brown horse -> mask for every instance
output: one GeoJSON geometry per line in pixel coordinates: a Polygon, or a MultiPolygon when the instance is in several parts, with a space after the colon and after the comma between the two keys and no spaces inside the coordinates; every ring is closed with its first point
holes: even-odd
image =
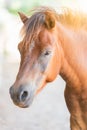
{"type": "Polygon", "coordinates": [[[65,94],[65,98],[68,109],[71,115],[70,116],[70,120],[71,130],[87,130],[87,59],[87,15],[81,13],[77,13],[68,9],[62,13],[57,14],[55,11],[50,9],[46,7],[41,7],[29,18],[23,14],[19,12],[22,22],[24,23],[23,32],[24,30],[23,40],[19,43],[18,48],[20,52],[21,56],[21,60],[20,67],[16,80],[14,84],[10,89],[11,98],[12,98],[14,103],[20,107],[28,107],[32,102],[34,97],[47,83],[51,82],[55,79],[58,74],[60,74],[63,79],[64,79],[66,83],[65,94]]]}

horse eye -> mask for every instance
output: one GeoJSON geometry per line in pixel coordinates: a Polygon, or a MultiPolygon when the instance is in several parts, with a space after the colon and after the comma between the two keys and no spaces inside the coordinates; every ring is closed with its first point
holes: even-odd
{"type": "Polygon", "coordinates": [[[48,56],[51,52],[52,51],[47,51],[43,54],[46,56],[48,56]]]}

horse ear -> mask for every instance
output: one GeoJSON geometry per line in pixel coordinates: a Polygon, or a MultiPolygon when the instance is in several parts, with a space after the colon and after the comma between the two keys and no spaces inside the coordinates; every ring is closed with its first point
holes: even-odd
{"type": "Polygon", "coordinates": [[[45,25],[47,29],[51,29],[55,27],[55,17],[52,15],[54,14],[46,13],[45,18],[45,25]]]}
{"type": "Polygon", "coordinates": [[[25,24],[25,23],[28,19],[28,17],[24,14],[20,12],[18,12],[19,15],[23,23],[25,24]]]}

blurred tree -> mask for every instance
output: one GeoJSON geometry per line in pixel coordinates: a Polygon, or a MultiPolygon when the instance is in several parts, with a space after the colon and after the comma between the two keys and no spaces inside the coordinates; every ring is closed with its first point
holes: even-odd
{"type": "Polygon", "coordinates": [[[16,14],[17,14],[18,11],[22,11],[23,12],[28,13],[28,11],[33,7],[41,5],[39,4],[40,2],[40,0],[36,1],[38,0],[31,0],[33,1],[25,0],[20,1],[22,0],[14,0],[16,1],[12,0],[5,0],[4,3],[5,8],[10,12],[16,14]]]}

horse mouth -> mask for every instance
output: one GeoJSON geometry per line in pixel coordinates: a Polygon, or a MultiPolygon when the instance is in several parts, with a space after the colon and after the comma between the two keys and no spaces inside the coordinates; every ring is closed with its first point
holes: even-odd
{"type": "Polygon", "coordinates": [[[23,102],[19,102],[12,99],[14,104],[19,107],[22,108],[26,108],[30,107],[31,103],[32,104],[34,97],[33,97],[31,98],[30,98],[23,102]]]}

